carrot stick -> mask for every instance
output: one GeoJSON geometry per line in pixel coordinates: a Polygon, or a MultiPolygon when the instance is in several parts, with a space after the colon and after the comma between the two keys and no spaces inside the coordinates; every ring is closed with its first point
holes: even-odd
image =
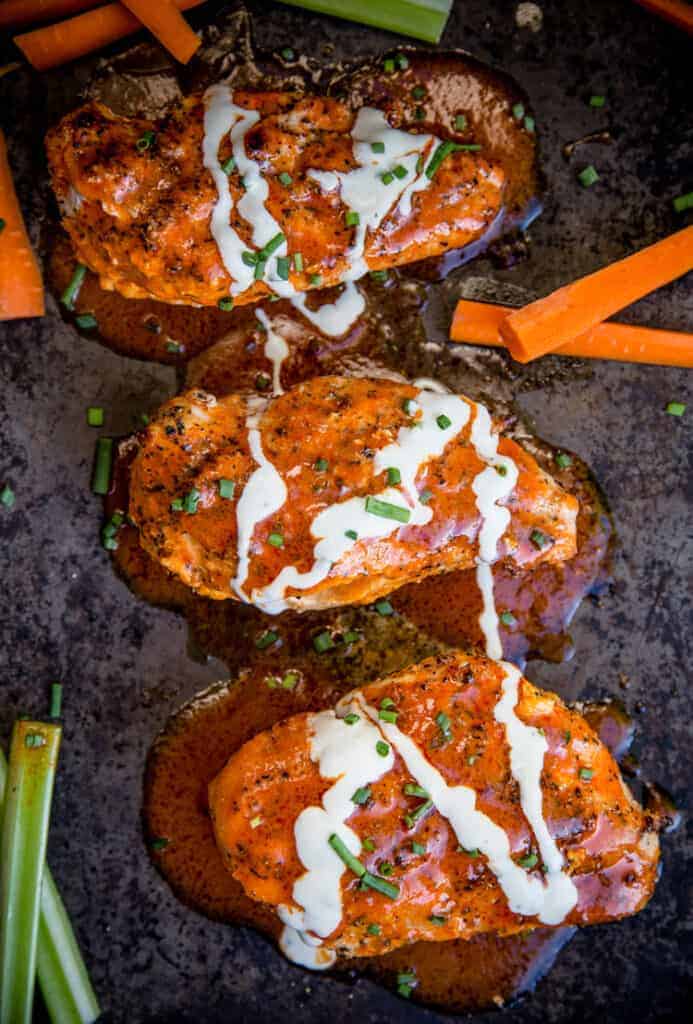
{"type": "MultiPolygon", "coordinates": [[[[119,3],[112,3],[68,20],[14,37],[14,41],[34,68],[41,71],[56,67],[86,55],[140,30],[142,23],[119,3]]],[[[205,0],[175,0],[176,6],[184,11],[202,4],[205,0]]]]}
{"type": "Polygon", "coordinates": [[[693,5],[679,0],[636,0],[639,5],[693,35],[693,5]]]}
{"type": "Polygon", "coordinates": [[[520,362],[527,362],[564,345],[650,292],[681,276],[693,268],[693,224],[646,248],[559,289],[547,296],[509,314],[501,325],[501,334],[511,355],[520,362]]]}
{"type": "Polygon", "coordinates": [[[24,225],[10,170],[4,136],[0,129],[0,321],[24,317],[44,316],[44,295],[41,274],[24,225]]]}
{"type": "Polygon", "coordinates": [[[201,40],[190,27],[171,0],[159,0],[155,4],[150,0],[122,0],[123,4],[146,26],[163,46],[181,63],[187,63],[200,45],[201,40]]]}
{"type": "MultiPolygon", "coordinates": [[[[693,334],[620,324],[609,321],[598,325],[556,350],[557,355],[587,358],[598,358],[628,362],[687,367],[693,367],[693,334]]],[[[500,331],[501,324],[512,311],[510,307],[461,299],[457,304],[450,332],[451,341],[502,348],[504,344],[500,331]]]]}
{"type": "Polygon", "coordinates": [[[100,0],[0,0],[0,28],[18,27],[38,22],[66,17],[97,6],[100,0]]]}

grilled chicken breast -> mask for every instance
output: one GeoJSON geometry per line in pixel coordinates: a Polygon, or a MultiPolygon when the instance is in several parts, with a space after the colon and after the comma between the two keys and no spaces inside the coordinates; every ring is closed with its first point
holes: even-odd
{"type": "MultiPolygon", "coordinates": [[[[257,301],[273,291],[286,296],[441,253],[479,239],[513,198],[502,157],[492,146],[479,144],[487,132],[472,136],[474,117],[460,134],[448,122],[444,139],[419,118],[408,87],[399,99],[386,102],[387,117],[375,108],[355,107],[339,99],[284,92],[250,93],[217,86],[183,100],[159,121],[119,116],[100,103],[90,102],[65,118],[46,137],[54,191],[78,258],[100,275],[101,286],[132,298],[153,298],[172,303],[214,305],[232,295],[237,304],[257,301]]],[[[508,107],[507,123],[497,129],[498,140],[524,168],[533,165],[533,137],[514,123],[508,107]]],[[[484,85],[478,74],[461,96],[478,104],[484,85]]],[[[494,118],[504,102],[495,96],[494,118]]]]}
{"type": "Polygon", "coordinates": [[[570,558],[575,552],[577,503],[511,439],[499,437],[485,408],[464,398],[381,379],[328,376],[310,379],[271,399],[232,393],[220,398],[192,389],[165,404],[147,427],[131,467],[129,512],[145,549],[200,594],[217,599],[233,598],[251,602],[268,612],[369,602],[397,587],[437,573],[505,559],[520,568],[570,558]]]}
{"type": "Polygon", "coordinates": [[[217,842],[231,872],[252,898],[275,907],[287,927],[281,945],[290,956],[310,966],[327,966],[336,956],[375,955],[414,941],[468,938],[483,932],[509,934],[539,925],[600,923],[637,912],[651,896],[656,880],[659,842],[654,826],[631,796],[612,757],[580,715],[566,708],[555,694],[539,691],[511,665],[454,652],[427,661],[348,694],[333,711],[295,716],[254,737],[235,753],[210,787],[209,798],[217,842]]]}

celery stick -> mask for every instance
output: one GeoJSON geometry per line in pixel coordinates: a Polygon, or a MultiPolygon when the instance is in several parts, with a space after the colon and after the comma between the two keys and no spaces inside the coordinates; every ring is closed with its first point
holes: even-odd
{"type": "MultiPolygon", "coordinates": [[[[37,949],[37,974],[47,1008],[53,1024],[93,1024],[100,1014],[100,1008],[92,986],[65,908],[49,868],[45,864],[43,878],[37,949]]],[[[7,775],[7,766],[3,753],[0,749],[0,818],[7,775]]]]}
{"type": "Polygon", "coordinates": [[[353,21],[435,43],[439,42],[451,8],[451,0],[378,0],[374,2],[370,0],[282,0],[286,3],[309,10],[353,21]]]}
{"type": "Polygon", "coordinates": [[[6,795],[0,839],[0,1024],[30,1024],[34,994],[40,900],[53,786],[62,728],[56,725],[20,720],[15,723],[12,734],[6,795]]]}

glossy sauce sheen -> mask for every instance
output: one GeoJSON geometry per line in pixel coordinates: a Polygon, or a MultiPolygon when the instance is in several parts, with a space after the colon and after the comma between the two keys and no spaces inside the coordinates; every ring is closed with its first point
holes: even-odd
{"type": "MultiPolygon", "coordinates": [[[[226,921],[249,924],[278,939],[281,923],[272,910],[250,899],[219,857],[207,809],[207,784],[222,767],[230,753],[259,732],[301,710],[314,710],[331,705],[340,697],[340,683],[320,676],[326,661],[308,657],[302,660],[282,650],[272,656],[270,663],[246,671],[237,685],[221,685],[200,696],[173,716],[149,754],[145,788],[145,819],[148,838],[161,840],[151,854],[178,897],[209,916],[226,921]],[[267,673],[271,669],[280,674],[291,667],[300,679],[292,690],[267,686],[267,673]]],[[[460,1012],[504,1003],[531,986],[550,966],[574,928],[544,928],[513,936],[481,935],[468,940],[417,943],[374,958],[358,958],[358,968],[394,988],[398,972],[413,973],[412,999],[460,1012]]],[[[583,712],[604,741],[615,741],[622,755],[627,751],[632,729],[619,711],[613,714],[608,706],[600,706],[593,717],[589,706],[583,712]]],[[[337,965],[348,972],[354,961],[337,965]]]]}

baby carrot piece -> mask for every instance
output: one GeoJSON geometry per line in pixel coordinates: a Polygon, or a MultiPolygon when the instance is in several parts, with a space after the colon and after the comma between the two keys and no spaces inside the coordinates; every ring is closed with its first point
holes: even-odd
{"type": "Polygon", "coordinates": [[[157,4],[149,0],[122,0],[123,4],[146,26],[163,46],[181,63],[187,63],[200,45],[201,40],[189,26],[178,9],[171,0],[158,0],[157,4]]]}
{"type": "Polygon", "coordinates": [[[44,294],[41,274],[24,225],[10,170],[4,136],[0,129],[0,320],[44,315],[44,294]]]}
{"type": "MultiPolygon", "coordinates": [[[[37,70],[44,71],[64,64],[91,53],[140,30],[143,23],[119,3],[111,3],[62,22],[16,36],[14,41],[31,65],[37,70]]],[[[186,10],[201,5],[205,0],[175,0],[176,8],[186,10]]]]}
{"type": "Polygon", "coordinates": [[[693,268],[693,225],[663,240],[559,289],[547,296],[511,313],[501,324],[501,334],[511,355],[520,362],[526,362],[559,348],[647,294],[681,276],[693,268]]]}
{"type": "Polygon", "coordinates": [[[0,28],[18,27],[38,22],[66,17],[99,5],[99,0],[1,0],[0,5],[0,28]]]}
{"type": "Polygon", "coordinates": [[[643,8],[659,16],[687,32],[693,35],[693,6],[688,2],[677,0],[635,0],[643,8]]]}
{"type": "MultiPolygon", "coordinates": [[[[555,351],[557,355],[662,365],[693,367],[693,334],[620,324],[609,321],[594,327],[555,351]]],[[[457,304],[450,332],[451,341],[495,347],[505,347],[501,334],[501,325],[513,310],[504,306],[461,299],[457,304]]]]}

